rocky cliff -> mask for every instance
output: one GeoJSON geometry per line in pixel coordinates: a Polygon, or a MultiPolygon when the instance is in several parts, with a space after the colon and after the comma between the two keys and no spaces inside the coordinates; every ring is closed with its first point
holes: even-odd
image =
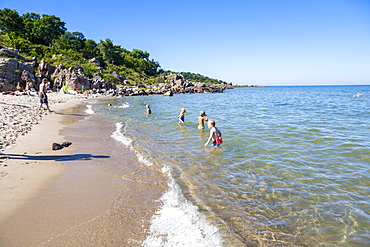
{"type": "Polygon", "coordinates": [[[17,50],[9,48],[1,48],[0,55],[7,57],[0,57],[0,91],[30,90],[33,87],[36,91],[43,78],[47,78],[51,82],[51,89],[54,91],[58,90],[64,86],[68,86],[69,90],[79,91],[83,88],[91,93],[102,93],[117,96],[129,96],[155,94],[162,94],[169,95],[187,93],[222,92],[229,87],[227,85],[215,84],[207,84],[196,82],[190,82],[184,79],[183,75],[177,74],[172,74],[162,78],[168,83],[161,83],[157,85],[148,85],[130,86],[130,82],[124,77],[113,71],[109,73],[118,79],[120,85],[128,85],[118,87],[114,84],[108,81],[103,79],[99,73],[95,74],[92,79],[88,79],[82,68],[77,69],[73,68],[66,68],[62,65],[52,66],[42,60],[37,66],[36,61],[27,62],[20,60],[17,50]]]}
{"type": "Polygon", "coordinates": [[[19,61],[18,54],[17,50],[9,48],[2,48],[0,51],[0,58],[0,91],[10,91],[15,90],[18,85],[23,88],[26,88],[27,83],[34,83],[35,79],[33,74],[33,70],[36,62],[31,62],[19,61]]]}

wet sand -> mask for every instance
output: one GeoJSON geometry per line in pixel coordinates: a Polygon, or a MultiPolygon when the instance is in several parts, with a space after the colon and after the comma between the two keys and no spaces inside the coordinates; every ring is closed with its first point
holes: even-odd
{"type": "Polygon", "coordinates": [[[166,189],[166,181],[162,174],[138,162],[134,153],[122,144],[114,141],[110,136],[115,127],[108,121],[93,116],[86,121],[83,111],[86,104],[78,105],[82,100],[68,102],[59,108],[54,107],[55,113],[48,115],[26,135],[17,140],[16,144],[3,152],[11,157],[0,165],[0,197],[2,202],[0,206],[0,246],[140,246],[146,237],[146,230],[150,225],[150,219],[160,205],[158,199],[166,189]],[[73,146],[57,151],[51,151],[51,142],[71,141],[73,146]]]}

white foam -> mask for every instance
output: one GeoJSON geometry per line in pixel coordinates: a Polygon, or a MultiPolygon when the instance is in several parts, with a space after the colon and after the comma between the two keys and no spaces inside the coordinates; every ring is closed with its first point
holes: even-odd
{"type": "Polygon", "coordinates": [[[92,105],[86,105],[87,109],[86,108],[85,113],[90,114],[95,114],[95,113],[92,108],[92,105]]]}
{"type": "Polygon", "coordinates": [[[168,174],[169,178],[169,182],[168,184],[171,189],[160,198],[163,204],[162,208],[153,216],[151,225],[149,231],[150,234],[143,243],[143,246],[151,247],[156,246],[166,247],[175,246],[187,246],[191,247],[195,246],[199,247],[222,246],[222,239],[218,229],[207,222],[204,215],[200,214],[197,207],[193,205],[184,198],[179,187],[172,178],[170,169],[167,167],[163,167],[163,172],[168,174]]]}
{"type": "Polygon", "coordinates": [[[116,123],[116,129],[111,136],[112,137],[116,140],[123,143],[124,144],[131,147],[132,141],[131,139],[124,136],[121,131],[122,131],[123,124],[121,123],[116,123]]]}
{"type": "MultiPolygon", "coordinates": [[[[168,184],[171,189],[159,199],[163,205],[160,210],[156,212],[152,219],[152,223],[149,230],[150,235],[145,240],[142,245],[148,247],[160,247],[185,246],[194,247],[192,246],[203,247],[222,246],[222,239],[218,229],[208,223],[203,215],[199,213],[198,208],[187,201],[181,192],[181,190],[172,177],[170,168],[165,165],[162,170],[169,178],[168,184]]],[[[123,123],[116,123],[116,131],[111,135],[114,139],[123,143],[134,151],[139,161],[149,166],[154,165],[142,155],[134,149],[133,144],[131,139],[126,137],[122,134],[123,123]]]]}
{"type": "Polygon", "coordinates": [[[150,166],[154,164],[152,163],[137,151],[134,148],[132,143],[132,139],[131,139],[127,137],[122,134],[122,130],[123,124],[121,123],[116,123],[116,131],[110,136],[112,137],[116,140],[123,143],[124,144],[134,151],[138,159],[138,161],[148,166],[150,166]]]}
{"type": "Polygon", "coordinates": [[[138,161],[148,166],[152,166],[154,164],[151,162],[138,152],[136,150],[135,152],[136,156],[138,157],[138,161]]]}
{"type": "Polygon", "coordinates": [[[119,108],[127,108],[131,106],[126,102],[127,103],[121,104],[123,105],[116,107],[119,108]]]}

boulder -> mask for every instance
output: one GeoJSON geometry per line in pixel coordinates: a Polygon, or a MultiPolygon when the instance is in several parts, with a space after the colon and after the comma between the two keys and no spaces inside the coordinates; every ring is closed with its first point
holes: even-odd
{"type": "Polygon", "coordinates": [[[32,88],[37,88],[35,77],[33,74],[28,71],[24,70],[22,73],[21,78],[19,85],[26,90],[30,90],[32,88]]]}
{"type": "MultiPolygon", "coordinates": [[[[15,59],[11,58],[0,58],[0,91],[12,91],[16,90],[16,87],[21,80],[21,75],[23,75],[23,71],[27,71],[30,74],[34,73],[33,72],[33,63],[31,62],[19,62],[15,59]]],[[[25,87],[26,83],[23,83],[23,89],[25,89],[25,87]]]]}
{"type": "Polygon", "coordinates": [[[165,93],[164,92],[163,96],[173,96],[173,95],[172,91],[169,91],[165,93]]]}
{"type": "Polygon", "coordinates": [[[100,64],[98,60],[99,59],[93,58],[88,61],[91,63],[96,63],[99,67],[100,65],[100,64]]]}
{"type": "Polygon", "coordinates": [[[19,56],[18,51],[19,50],[8,47],[4,47],[0,49],[0,55],[5,57],[16,58],[19,56]]]}
{"type": "Polygon", "coordinates": [[[52,146],[52,150],[59,150],[63,149],[63,146],[62,145],[57,143],[53,143],[52,146]]]}
{"type": "Polygon", "coordinates": [[[50,65],[43,60],[42,60],[39,65],[38,68],[39,74],[40,74],[44,77],[49,78],[51,77],[55,70],[55,67],[50,65]]]}
{"type": "Polygon", "coordinates": [[[61,144],[57,143],[53,143],[52,146],[52,150],[60,150],[64,148],[64,147],[68,147],[73,143],[69,142],[64,142],[61,144]]]}
{"type": "Polygon", "coordinates": [[[81,69],[68,68],[68,69],[63,66],[63,65],[57,65],[54,72],[52,76],[54,79],[55,87],[60,88],[67,85],[69,90],[81,90],[83,85],[86,90],[93,88],[90,86],[92,86],[90,82],[87,78],[87,77],[81,69]]]}

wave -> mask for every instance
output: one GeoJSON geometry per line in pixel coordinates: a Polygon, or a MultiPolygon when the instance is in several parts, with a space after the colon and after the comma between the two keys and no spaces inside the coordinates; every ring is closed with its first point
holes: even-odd
{"type": "Polygon", "coordinates": [[[131,106],[126,102],[127,103],[121,104],[123,105],[116,107],[119,108],[127,108],[131,106]]]}
{"type": "Polygon", "coordinates": [[[85,113],[90,114],[95,114],[95,113],[92,108],[92,105],[86,105],[87,109],[86,108],[85,113]]]}
{"type": "Polygon", "coordinates": [[[123,126],[123,124],[121,123],[116,123],[116,131],[110,136],[112,137],[116,140],[120,142],[121,142],[127,146],[131,147],[132,141],[132,139],[126,137],[122,134],[121,130],[123,126]]]}
{"type": "Polygon", "coordinates": [[[207,222],[204,215],[200,214],[197,206],[195,206],[185,199],[180,188],[173,179],[170,168],[164,165],[162,172],[168,175],[169,179],[168,185],[171,189],[160,198],[163,206],[155,214],[152,219],[152,223],[149,230],[149,235],[143,243],[143,246],[151,247],[154,246],[168,247],[175,246],[187,246],[191,247],[195,246],[199,247],[222,246],[222,239],[218,229],[207,222]]]}
{"type": "MultiPolygon", "coordinates": [[[[159,246],[163,247],[178,246],[187,246],[191,247],[196,246],[222,246],[222,239],[218,229],[207,222],[204,215],[200,214],[197,206],[195,206],[184,197],[179,186],[176,183],[171,174],[171,169],[168,165],[163,165],[162,171],[168,178],[168,185],[170,190],[164,194],[159,200],[162,202],[162,206],[156,213],[151,220],[151,225],[149,229],[149,235],[143,243],[143,246],[159,246]]],[[[111,136],[116,140],[124,144],[134,151],[139,161],[148,166],[154,165],[134,148],[133,141],[122,133],[124,130],[122,123],[116,123],[116,129],[111,136]]]]}

